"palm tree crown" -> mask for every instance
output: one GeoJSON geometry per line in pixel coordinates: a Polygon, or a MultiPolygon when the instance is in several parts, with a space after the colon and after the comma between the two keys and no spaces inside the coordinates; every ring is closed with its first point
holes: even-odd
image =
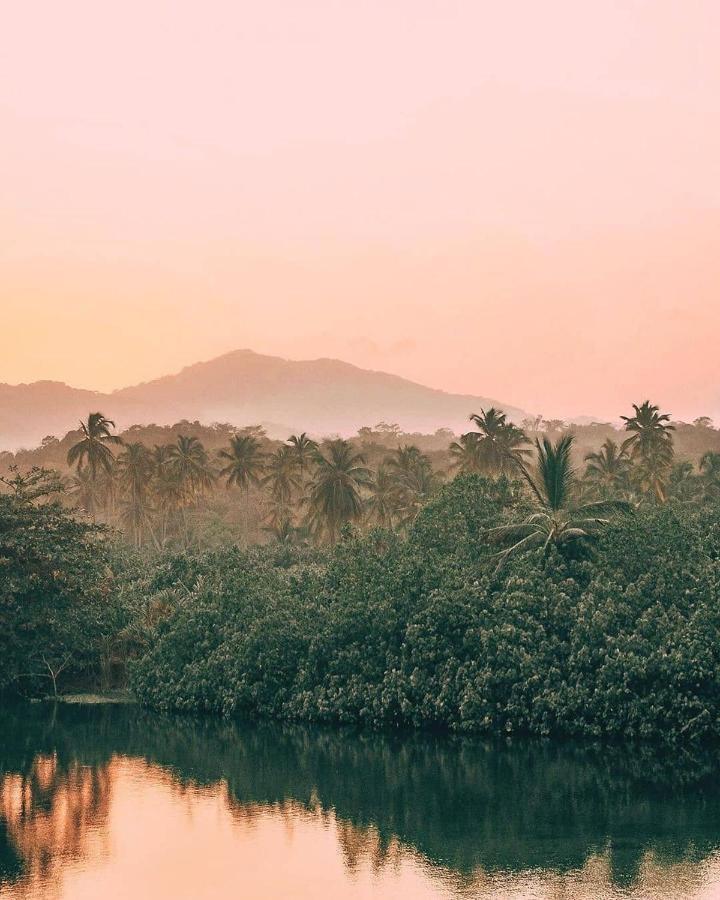
{"type": "Polygon", "coordinates": [[[317,443],[309,437],[305,431],[298,435],[293,435],[289,437],[287,442],[291,449],[295,458],[301,477],[303,477],[308,469],[314,457],[315,452],[317,449],[317,443]]]}
{"type": "Polygon", "coordinates": [[[364,465],[364,455],[355,452],[348,441],[342,439],[326,440],[322,447],[316,451],[314,459],[315,467],[309,486],[308,502],[310,509],[310,521],[316,532],[325,532],[331,543],[335,542],[342,525],[360,518],[363,510],[362,506],[361,489],[371,486],[371,472],[364,465]]]}
{"type": "Polygon", "coordinates": [[[202,493],[211,487],[214,479],[214,474],[205,448],[199,439],[195,437],[180,435],[175,444],[169,446],[167,451],[165,464],[168,471],[185,492],[189,499],[198,494],[202,493]]]}
{"type": "Polygon", "coordinates": [[[82,469],[87,465],[91,478],[95,479],[99,471],[104,470],[107,474],[111,471],[115,458],[108,444],[122,444],[123,440],[119,436],[111,434],[111,428],[115,428],[115,423],[107,418],[100,412],[90,413],[86,422],[80,422],[83,437],[69,449],[67,461],[70,466],[77,464],[78,469],[82,469]]]}
{"type": "Polygon", "coordinates": [[[481,410],[481,414],[471,414],[470,419],[478,426],[477,451],[481,470],[490,475],[502,475],[519,468],[524,458],[529,452],[524,446],[529,442],[523,430],[508,421],[505,413],[491,406],[487,411],[481,410]]]}
{"type": "Polygon", "coordinates": [[[451,457],[450,470],[460,474],[479,474],[482,470],[482,466],[478,433],[470,432],[460,436],[458,441],[452,442],[449,447],[449,453],[451,457]]]}
{"type": "Polygon", "coordinates": [[[630,510],[629,504],[618,500],[607,500],[581,504],[576,501],[577,477],[570,457],[574,439],[572,434],[566,434],[553,444],[547,437],[536,439],[536,468],[531,474],[524,465],[521,470],[529,488],[533,511],[523,522],[489,529],[485,534],[493,543],[511,543],[499,556],[499,567],[510,554],[542,547],[546,556],[553,546],[562,546],[575,541],[592,539],[609,520],[600,516],[614,510],[630,510]]]}
{"type": "Polygon", "coordinates": [[[635,475],[640,489],[646,492],[653,492],[660,501],[665,501],[667,480],[672,466],[674,452],[672,434],[674,427],[670,422],[670,415],[659,413],[659,407],[646,401],[640,405],[632,404],[636,414],[630,417],[622,416],[626,431],[630,432],[630,436],[624,441],[622,447],[628,452],[635,466],[635,475]]]}
{"type": "Polygon", "coordinates": [[[626,448],[618,446],[614,440],[607,438],[598,452],[589,452],[584,458],[586,463],[585,478],[603,493],[618,493],[626,486],[630,468],[630,459],[626,448]]]}
{"type": "Polygon", "coordinates": [[[240,434],[231,437],[229,447],[218,452],[219,459],[226,463],[220,470],[220,475],[225,477],[228,485],[236,485],[243,488],[247,491],[251,485],[258,485],[264,467],[265,457],[261,449],[260,442],[252,435],[240,434]]]}
{"type": "Polygon", "coordinates": [[[407,525],[414,519],[421,506],[429,499],[438,487],[438,477],[434,472],[429,458],[413,445],[405,445],[398,448],[386,458],[384,463],[387,475],[395,489],[396,510],[400,513],[401,524],[407,525]]]}
{"type": "Polygon", "coordinates": [[[142,546],[144,533],[146,526],[151,532],[149,494],[154,472],[153,454],[143,444],[135,442],[126,445],[124,451],[118,456],[116,465],[119,483],[124,495],[121,510],[123,524],[132,536],[136,547],[142,546]]]}

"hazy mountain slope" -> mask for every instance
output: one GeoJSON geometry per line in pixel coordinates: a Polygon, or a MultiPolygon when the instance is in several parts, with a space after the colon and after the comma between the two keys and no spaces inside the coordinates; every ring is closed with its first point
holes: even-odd
{"type": "Polygon", "coordinates": [[[79,420],[87,416],[88,411],[106,403],[108,395],[70,387],[60,382],[41,381],[30,384],[10,385],[0,383],[0,451],[37,445],[45,435],[55,434],[60,436],[78,425],[79,420]]]}
{"type": "Polygon", "coordinates": [[[315,433],[352,433],[363,425],[371,425],[383,420],[397,423],[406,430],[433,431],[442,426],[465,430],[469,413],[492,404],[500,405],[514,419],[523,418],[523,411],[486,397],[452,394],[429,388],[390,374],[370,371],[336,360],[293,361],[242,350],[187,367],[177,374],[105,394],[76,390],[60,384],[47,382],[26,386],[0,386],[0,448],[7,449],[36,443],[49,432],[61,435],[75,425],[78,418],[96,407],[123,427],[137,423],[169,424],[184,418],[203,422],[222,421],[240,425],[262,422],[278,423],[278,429],[303,429],[315,433]]]}

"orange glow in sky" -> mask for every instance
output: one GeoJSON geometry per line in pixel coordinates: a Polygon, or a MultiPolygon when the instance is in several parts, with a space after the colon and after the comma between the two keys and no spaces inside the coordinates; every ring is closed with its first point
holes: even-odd
{"type": "Polygon", "coordinates": [[[267,0],[263,2],[150,0],[26,2],[4,9],[0,73],[0,306],[0,381],[13,383],[48,378],[100,389],[122,387],[240,347],[297,358],[333,356],[451,390],[486,394],[544,414],[615,417],[648,396],[678,417],[720,414],[720,4],[714,0],[465,0],[267,0]]]}

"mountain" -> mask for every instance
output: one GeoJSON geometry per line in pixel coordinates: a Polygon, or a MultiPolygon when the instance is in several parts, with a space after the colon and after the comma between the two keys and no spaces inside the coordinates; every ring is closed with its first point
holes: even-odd
{"type": "Polygon", "coordinates": [[[122,429],[134,424],[171,424],[183,419],[241,425],[264,423],[271,435],[284,438],[293,431],[304,430],[316,434],[351,434],[364,425],[373,425],[381,421],[396,422],[406,431],[431,432],[443,426],[466,431],[469,413],[493,405],[500,406],[517,422],[526,415],[522,410],[487,397],[447,393],[387,373],[366,370],[338,360],[295,361],[239,350],[208,361],[188,366],[178,373],[108,393],[75,389],[61,383],[46,381],[13,386],[0,384],[0,450],[37,445],[46,434],[64,435],[91,411],[100,410],[122,429]]]}

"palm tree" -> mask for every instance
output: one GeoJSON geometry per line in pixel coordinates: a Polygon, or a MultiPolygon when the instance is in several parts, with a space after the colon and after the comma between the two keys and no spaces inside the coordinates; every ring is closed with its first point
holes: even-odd
{"type": "Polygon", "coordinates": [[[151,453],[153,473],[153,490],[154,500],[158,515],[158,542],[161,547],[166,544],[171,527],[181,509],[188,501],[186,488],[170,465],[173,444],[155,445],[151,453]]]}
{"type": "Polygon", "coordinates": [[[218,450],[218,458],[226,464],[220,469],[220,475],[225,478],[228,486],[235,485],[248,491],[250,486],[259,484],[264,465],[265,457],[261,449],[260,442],[252,434],[239,434],[231,437],[229,448],[218,450]]]}
{"type": "Polygon", "coordinates": [[[370,486],[370,495],[367,501],[369,519],[384,528],[392,528],[394,519],[402,505],[402,499],[399,495],[397,481],[393,474],[385,463],[381,463],[370,486]]]}
{"type": "Polygon", "coordinates": [[[123,444],[122,438],[116,435],[111,434],[110,429],[115,427],[115,423],[99,412],[89,414],[87,422],[80,422],[83,437],[69,449],[67,456],[67,461],[70,466],[77,464],[78,470],[87,466],[93,481],[97,476],[98,472],[103,470],[109,474],[114,462],[114,455],[108,444],[123,444]]]}
{"type": "Polygon", "coordinates": [[[531,474],[524,465],[520,469],[529,487],[533,512],[521,522],[489,529],[485,533],[492,543],[510,543],[508,547],[499,553],[498,569],[511,554],[542,547],[545,558],[553,546],[561,548],[578,541],[591,541],[608,521],[602,514],[613,511],[630,509],[630,504],[619,500],[607,500],[580,504],[576,502],[577,480],[571,459],[573,435],[567,433],[553,444],[547,437],[535,441],[537,460],[535,471],[531,474]]]}
{"type": "Polygon", "coordinates": [[[711,498],[715,498],[720,497],[720,452],[708,451],[702,457],[700,461],[700,469],[703,491],[706,497],[711,498]]]}
{"type": "Polygon", "coordinates": [[[477,433],[471,432],[462,435],[457,442],[452,442],[449,447],[449,453],[451,457],[450,469],[457,474],[479,474],[482,470],[482,464],[480,454],[480,448],[477,433]]]}
{"type": "Polygon", "coordinates": [[[361,490],[371,486],[371,471],[364,466],[365,459],[362,454],[355,453],[351,444],[343,439],[326,440],[315,453],[314,460],[315,464],[310,483],[308,497],[310,523],[316,534],[326,533],[330,543],[334,544],[343,525],[361,518],[363,510],[361,490]]]}
{"type": "Polygon", "coordinates": [[[646,401],[640,405],[632,404],[636,414],[630,417],[622,416],[627,431],[632,433],[623,443],[622,448],[629,452],[630,457],[635,466],[634,475],[640,489],[647,493],[653,492],[659,501],[664,501],[666,497],[666,485],[672,464],[674,452],[672,434],[674,427],[670,422],[670,415],[659,413],[659,407],[646,401]]]}
{"type": "Polygon", "coordinates": [[[291,506],[294,494],[301,489],[301,481],[298,473],[299,465],[297,461],[297,457],[290,446],[284,445],[269,457],[265,469],[267,474],[262,480],[263,485],[269,486],[272,503],[271,520],[276,523],[291,520],[291,506]]]}
{"type": "Polygon", "coordinates": [[[523,458],[530,452],[523,446],[529,442],[523,430],[508,421],[505,413],[491,406],[486,412],[483,408],[480,414],[471,414],[470,418],[477,426],[479,434],[477,436],[479,459],[481,470],[491,475],[503,475],[518,469],[522,463],[523,458]]]}
{"type": "Polygon", "coordinates": [[[244,539],[247,544],[249,537],[249,520],[250,486],[258,486],[264,468],[265,456],[262,451],[260,441],[253,433],[244,433],[231,436],[229,447],[218,451],[218,458],[226,464],[220,469],[220,475],[225,478],[227,486],[236,485],[244,490],[243,523],[244,539]]]}
{"type": "Polygon", "coordinates": [[[687,460],[673,464],[668,480],[668,493],[676,499],[685,502],[692,500],[698,496],[702,485],[701,480],[695,473],[693,463],[687,460]]]}
{"type": "Polygon", "coordinates": [[[176,444],[169,445],[165,454],[165,474],[177,500],[181,513],[183,540],[186,548],[189,542],[189,535],[187,517],[187,508],[212,486],[215,477],[206,449],[198,438],[179,434],[176,444]]]}
{"type": "Polygon", "coordinates": [[[317,449],[317,443],[308,436],[305,431],[298,435],[293,435],[289,437],[287,442],[290,446],[295,457],[301,479],[304,480],[306,474],[314,457],[315,452],[317,449]]]}
{"type": "Polygon", "coordinates": [[[401,514],[403,526],[409,524],[416,516],[420,508],[435,491],[438,485],[438,479],[432,468],[429,458],[413,445],[405,445],[398,448],[385,459],[385,465],[388,473],[395,486],[398,510],[401,514]]]}
{"type": "Polygon", "coordinates": [[[630,466],[630,459],[626,448],[618,446],[614,440],[607,438],[598,452],[589,452],[584,458],[587,464],[585,472],[585,479],[599,491],[603,496],[616,495],[627,489],[630,466]]]}
{"type": "Polygon", "coordinates": [[[96,480],[92,478],[89,468],[78,468],[71,480],[69,490],[69,494],[77,499],[79,507],[91,516],[95,516],[95,512],[100,500],[100,494],[96,480]]]}
{"type": "Polygon", "coordinates": [[[189,498],[193,499],[207,490],[212,486],[214,479],[214,473],[210,464],[207,452],[199,439],[191,436],[179,435],[176,443],[168,447],[165,465],[169,471],[183,488],[189,498]]]}
{"type": "Polygon", "coordinates": [[[132,537],[134,545],[138,548],[142,546],[146,528],[155,540],[150,517],[151,510],[149,500],[149,495],[153,474],[153,455],[142,443],[135,442],[126,445],[124,451],[118,456],[116,466],[119,484],[122,492],[121,515],[123,524],[132,537]]]}

